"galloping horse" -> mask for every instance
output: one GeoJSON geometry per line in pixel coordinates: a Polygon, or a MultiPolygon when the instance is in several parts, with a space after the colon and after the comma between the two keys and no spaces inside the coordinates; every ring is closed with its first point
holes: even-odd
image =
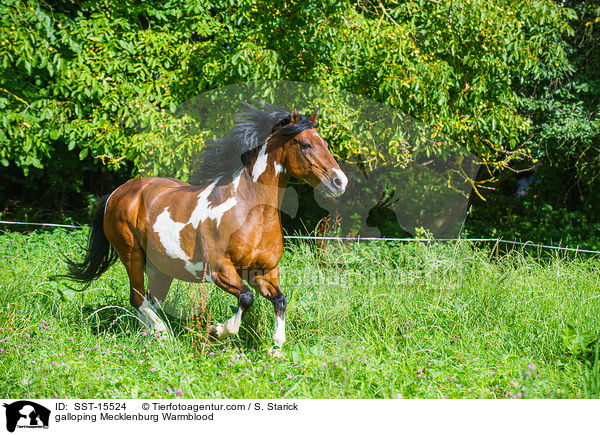
{"type": "Polygon", "coordinates": [[[199,170],[190,177],[190,184],[171,178],[146,177],[132,180],[122,185],[101,201],[93,221],[85,259],[81,263],[66,259],[70,270],[66,277],[87,284],[100,276],[119,257],[126,268],[130,283],[130,302],[138,311],[138,318],[143,325],[156,330],[167,329],[155,312],[165,297],[174,278],[191,282],[209,281],[238,298],[238,310],[229,320],[211,327],[211,333],[219,339],[238,333],[243,315],[253,304],[253,294],[242,278],[262,295],[272,302],[275,314],[274,342],[280,349],[285,341],[285,321],[286,299],[279,286],[278,264],[283,252],[280,208],[286,186],[291,175],[323,189],[328,196],[338,196],[344,193],[348,180],[329,151],[327,142],[316,131],[318,112],[306,117],[299,114],[295,107],[291,112],[268,104],[265,111],[246,104],[247,110],[237,115],[235,125],[224,138],[212,142],[201,150],[199,170]],[[144,287],[144,271],[148,277],[148,293],[144,287]]]}

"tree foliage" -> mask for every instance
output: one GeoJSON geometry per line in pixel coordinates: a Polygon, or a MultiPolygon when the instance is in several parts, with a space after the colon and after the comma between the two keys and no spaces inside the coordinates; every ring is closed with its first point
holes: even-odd
{"type": "MultiPolygon", "coordinates": [[[[582,179],[595,177],[600,166],[598,157],[589,158],[598,139],[597,64],[587,62],[587,54],[597,53],[598,7],[587,6],[568,8],[548,0],[516,1],[453,0],[361,1],[335,0],[296,2],[273,2],[262,0],[149,0],[69,0],[46,3],[38,0],[0,0],[0,165],[30,173],[44,169],[52,182],[59,182],[81,160],[92,166],[101,164],[109,170],[140,172],[142,143],[141,130],[147,127],[175,129],[182,120],[171,117],[179,104],[200,93],[229,84],[254,80],[295,80],[343,89],[391,106],[440,131],[479,156],[491,170],[519,166],[519,160],[552,159],[557,154],[578,167],[582,179]],[[56,155],[69,164],[51,164],[56,155]]],[[[353,154],[355,143],[336,140],[334,152],[343,158],[353,154]]],[[[194,149],[189,143],[179,152],[193,155],[194,149]]],[[[191,168],[181,168],[182,177],[191,168]]],[[[158,148],[157,153],[172,153],[158,148]]]]}
{"type": "Polygon", "coordinates": [[[521,90],[524,95],[522,113],[531,120],[534,127],[526,141],[534,151],[533,157],[553,173],[559,172],[572,174],[565,187],[578,195],[596,185],[600,170],[600,1],[568,2],[578,19],[570,21],[573,31],[563,44],[571,65],[570,73],[547,77],[535,86],[525,83],[521,90]],[[578,184],[577,190],[572,188],[578,184]]]}

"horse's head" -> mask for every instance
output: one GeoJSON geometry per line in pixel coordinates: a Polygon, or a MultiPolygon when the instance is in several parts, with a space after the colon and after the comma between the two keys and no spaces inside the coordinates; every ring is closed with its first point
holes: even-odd
{"type": "Polygon", "coordinates": [[[322,185],[325,192],[328,196],[338,197],[344,193],[348,181],[347,177],[340,168],[338,164],[329,151],[328,144],[318,133],[315,128],[318,120],[318,111],[307,117],[301,117],[295,107],[291,113],[290,123],[280,129],[281,133],[290,139],[284,144],[284,159],[283,164],[290,174],[309,183],[314,186],[322,185]]]}

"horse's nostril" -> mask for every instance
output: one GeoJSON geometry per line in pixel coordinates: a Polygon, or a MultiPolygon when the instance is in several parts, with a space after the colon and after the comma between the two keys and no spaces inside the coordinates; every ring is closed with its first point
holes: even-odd
{"type": "Polygon", "coordinates": [[[343,184],[342,180],[340,178],[336,177],[332,179],[332,181],[335,186],[339,188],[341,188],[343,184]]]}

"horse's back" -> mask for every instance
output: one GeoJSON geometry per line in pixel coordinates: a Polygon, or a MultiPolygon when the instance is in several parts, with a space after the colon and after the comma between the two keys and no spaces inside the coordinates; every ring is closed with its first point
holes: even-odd
{"type": "Polygon", "coordinates": [[[167,177],[143,177],[139,178],[136,178],[129,181],[118,187],[111,195],[112,198],[115,194],[123,196],[140,195],[145,192],[160,193],[160,191],[181,187],[190,186],[189,184],[178,179],[167,177]]]}
{"type": "Polygon", "coordinates": [[[106,212],[115,208],[137,209],[145,208],[165,193],[178,188],[192,187],[189,184],[175,178],[157,177],[143,177],[130,180],[117,188],[110,196],[106,203],[106,212]]]}
{"type": "Polygon", "coordinates": [[[127,230],[132,231],[137,234],[145,234],[147,230],[148,218],[152,215],[156,214],[160,200],[166,193],[181,189],[185,191],[189,184],[174,178],[150,177],[143,177],[130,180],[117,188],[109,197],[106,203],[104,217],[104,228],[107,235],[117,232],[122,233],[127,230]]]}

